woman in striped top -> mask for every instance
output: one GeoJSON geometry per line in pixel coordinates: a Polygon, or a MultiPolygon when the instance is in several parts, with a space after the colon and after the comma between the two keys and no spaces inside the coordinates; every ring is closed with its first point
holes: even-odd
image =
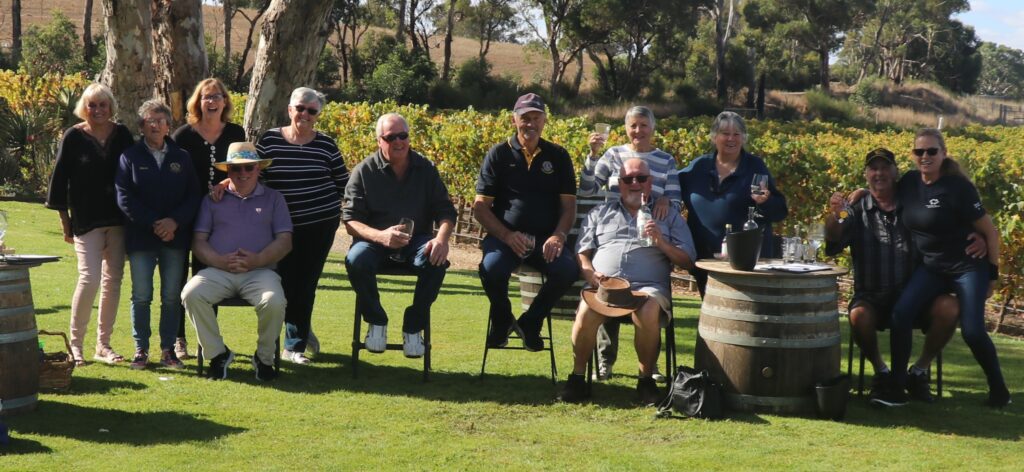
{"type": "Polygon", "coordinates": [[[262,172],[267,186],[280,192],[286,200],[294,228],[292,251],[277,265],[288,304],[286,309],[284,359],[300,364],[307,364],[311,361],[305,355],[307,344],[313,354],[319,352],[319,344],[311,330],[311,317],[318,282],[340,221],[340,204],[349,175],[336,144],[332,138],[315,130],[314,125],[324,104],[324,96],[311,88],[299,87],[292,92],[288,108],[290,125],[269,130],[262,135],[257,144],[257,149],[262,159],[273,159],[273,164],[262,172]]]}

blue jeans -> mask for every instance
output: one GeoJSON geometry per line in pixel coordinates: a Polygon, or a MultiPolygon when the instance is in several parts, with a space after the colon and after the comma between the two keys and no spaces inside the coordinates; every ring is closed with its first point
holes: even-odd
{"type": "Polygon", "coordinates": [[[183,309],[181,303],[182,282],[187,262],[187,250],[170,248],[163,246],[157,250],[128,252],[128,256],[131,272],[132,291],[131,296],[131,314],[133,326],[133,337],[137,348],[148,351],[151,332],[150,315],[153,296],[153,276],[155,268],[159,267],[161,287],[160,315],[159,330],[161,350],[173,349],[183,309]]]}
{"type": "Polygon", "coordinates": [[[542,253],[543,240],[538,238],[536,248],[524,261],[512,249],[499,239],[487,235],[482,242],[483,257],[479,267],[479,275],[486,294],[490,302],[489,314],[492,324],[499,326],[508,326],[513,319],[508,286],[511,275],[522,262],[539,270],[545,277],[544,283],[527,311],[521,318],[521,327],[525,330],[538,331],[551,310],[557,302],[579,277],[579,268],[571,249],[565,248],[552,262],[545,262],[542,253]]]}
{"type": "Polygon", "coordinates": [[[893,310],[892,328],[890,333],[893,379],[897,386],[905,386],[907,369],[911,353],[913,324],[916,317],[941,293],[955,292],[959,303],[961,335],[985,373],[990,390],[1005,389],[1005,382],[1002,376],[995,347],[985,328],[984,307],[989,284],[988,271],[980,269],[960,274],[943,274],[934,272],[920,265],[912,275],[893,310]]]}
{"type": "Polygon", "coordinates": [[[388,325],[388,317],[381,304],[377,281],[377,273],[382,265],[400,266],[410,269],[417,275],[412,304],[405,310],[402,330],[406,333],[418,333],[424,329],[429,318],[432,303],[436,300],[446,274],[448,263],[438,266],[432,265],[425,251],[425,246],[434,236],[422,234],[413,236],[409,244],[398,252],[404,257],[404,262],[393,262],[387,257],[396,252],[379,244],[363,241],[356,241],[348,251],[345,262],[349,280],[354,290],[365,321],[375,325],[388,325]]]}

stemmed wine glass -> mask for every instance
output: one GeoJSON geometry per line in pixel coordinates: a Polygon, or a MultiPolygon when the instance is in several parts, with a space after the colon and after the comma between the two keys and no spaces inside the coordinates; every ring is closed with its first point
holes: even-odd
{"type": "Polygon", "coordinates": [[[527,241],[526,246],[526,251],[520,256],[522,260],[526,258],[535,250],[535,236],[531,234],[527,234],[523,233],[527,241]]]}
{"type": "Polygon", "coordinates": [[[6,262],[6,249],[3,242],[6,231],[8,228],[8,222],[7,215],[6,211],[0,210],[0,261],[6,262]]]}
{"type": "MultiPolygon", "coordinates": [[[[768,182],[768,175],[764,174],[755,174],[753,175],[750,187],[752,196],[757,196],[764,195],[768,182]]],[[[757,212],[755,207],[753,217],[760,218],[764,216],[757,212]]]]}
{"type": "MultiPolygon", "coordinates": [[[[401,226],[400,232],[408,237],[412,236],[414,228],[414,219],[404,217],[399,220],[398,225],[401,226]]],[[[389,260],[396,262],[405,262],[405,258],[402,254],[400,249],[389,255],[389,260]]]]}

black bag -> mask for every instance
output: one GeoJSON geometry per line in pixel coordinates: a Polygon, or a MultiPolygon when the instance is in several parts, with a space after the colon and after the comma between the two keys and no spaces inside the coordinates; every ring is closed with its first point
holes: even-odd
{"type": "Polygon", "coordinates": [[[682,416],[706,419],[717,419],[723,417],[722,385],[713,380],[707,370],[700,371],[684,366],[680,366],[675,377],[672,382],[667,396],[658,407],[657,417],[671,417],[673,410],[682,416]]]}

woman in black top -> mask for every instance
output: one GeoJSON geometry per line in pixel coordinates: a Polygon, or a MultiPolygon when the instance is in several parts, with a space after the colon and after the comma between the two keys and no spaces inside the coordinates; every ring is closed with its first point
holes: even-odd
{"type": "Polygon", "coordinates": [[[261,158],[274,160],[261,174],[267,186],[280,192],[286,200],[293,225],[293,250],[277,265],[286,300],[284,359],[300,364],[307,364],[311,361],[305,355],[307,344],[314,355],[320,348],[311,330],[311,319],[317,284],[340,222],[341,200],[349,175],[336,144],[332,138],[315,130],[314,125],[325,103],[323,96],[313,89],[301,87],[292,92],[288,107],[289,125],[268,130],[258,139],[257,148],[261,158]]]}
{"type": "MultiPolygon", "coordinates": [[[[233,107],[229,93],[222,82],[215,78],[207,78],[200,82],[187,102],[187,123],[176,130],[172,135],[173,140],[190,155],[193,166],[199,182],[200,198],[214,186],[227,179],[226,173],[216,169],[212,163],[225,161],[228,147],[232,143],[246,141],[242,126],[230,122],[233,107]]],[[[188,359],[187,344],[185,337],[185,317],[181,317],[175,344],[175,353],[179,359],[188,359]]],[[[191,262],[192,275],[205,267],[194,255],[191,262]]]]}
{"type": "Polygon", "coordinates": [[[110,341],[120,297],[120,289],[125,259],[123,215],[116,202],[114,180],[120,154],[135,143],[128,128],[111,121],[117,110],[117,104],[110,89],[104,85],[96,83],[87,86],[73,112],[84,121],[66,130],[60,142],[46,200],[46,207],[59,211],[64,241],[74,244],[78,263],[79,277],[71,303],[70,340],[73,359],[77,365],[84,365],[83,338],[88,327],[92,305],[99,290],[100,296],[95,359],[108,363],[121,362],[124,358],[111,348],[110,341]]]}
{"type": "Polygon", "coordinates": [[[989,388],[988,405],[999,408],[1010,403],[1010,395],[1001,372],[995,347],[985,329],[985,301],[991,294],[998,275],[999,245],[1000,237],[990,217],[983,208],[977,190],[952,159],[946,156],[946,148],[941,132],[935,129],[923,129],[917,133],[912,154],[917,170],[908,171],[898,183],[898,199],[902,207],[901,216],[905,225],[911,232],[914,243],[922,257],[922,263],[915,271],[894,308],[891,335],[894,393],[889,397],[897,404],[906,400],[901,394],[909,375],[924,375],[916,365],[906,371],[911,349],[913,320],[925,305],[941,293],[955,292],[960,305],[960,320],[962,336],[985,373],[989,388]],[[967,255],[968,235],[974,231],[984,234],[988,249],[987,259],[977,259],[967,255]]]}

